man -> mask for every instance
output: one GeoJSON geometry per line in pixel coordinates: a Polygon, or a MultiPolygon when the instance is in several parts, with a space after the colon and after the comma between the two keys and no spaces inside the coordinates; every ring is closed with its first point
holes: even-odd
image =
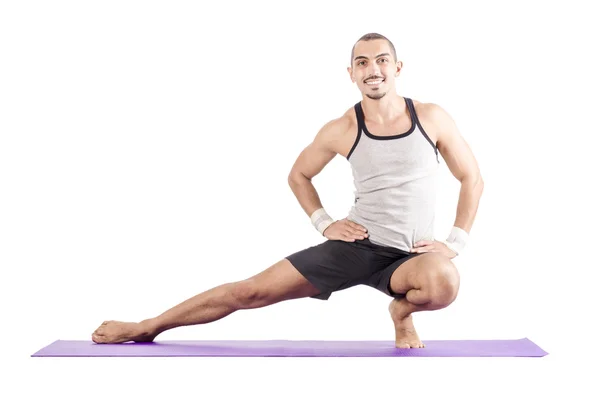
{"type": "Polygon", "coordinates": [[[327,238],[325,242],[292,254],[251,278],[221,285],[192,297],[156,317],[138,323],[106,321],[91,335],[94,343],[120,343],[128,341],[152,341],[159,334],[172,328],[216,321],[238,310],[262,307],[286,300],[308,297],[326,300],[334,292],[361,284],[373,287],[392,297],[389,309],[395,328],[395,344],[399,349],[424,347],[415,330],[412,320],[412,312],[442,309],[455,300],[459,286],[459,274],[451,260],[465,247],[484,186],[475,158],[449,115],[439,106],[396,95],[395,80],[404,64],[397,60],[394,45],[382,35],[371,33],[360,38],[353,47],[349,75],[362,93],[363,100],[321,128],[312,142],[300,153],[289,175],[289,185],[315,228],[327,238]],[[355,202],[347,218],[334,222],[324,209],[311,180],[338,154],[347,158],[351,165],[356,188],[355,202]],[[433,234],[435,191],[435,172],[439,163],[438,149],[452,173],[461,183],[456,219],[448,238],[445,242],[435,241],[433,234]]]}

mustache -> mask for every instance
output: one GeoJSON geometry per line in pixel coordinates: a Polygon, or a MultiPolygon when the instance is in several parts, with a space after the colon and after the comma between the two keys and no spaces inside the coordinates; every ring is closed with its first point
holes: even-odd
{"type": "Polygon", "coordinates": [[[384,76],[370,76],[363,81],[366,82],[372,80],[381,79],[385,79],[384,76]]]}

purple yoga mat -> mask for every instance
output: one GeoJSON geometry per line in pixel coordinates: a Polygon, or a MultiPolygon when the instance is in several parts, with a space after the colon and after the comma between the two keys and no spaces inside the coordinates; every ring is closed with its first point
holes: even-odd
{"type": "Polygon", "coordinates": [[[121,344],[96,344],[92,341],[58,340],[38,351],[31,357],[204,357],[226,356],[231,357],[281,357],[285,356],[302,357],[541,357],[549,354],[526,338],[515,340],[440,340],[424,341],[426,348],[401,349],[395,348],[393,341],[326,341],[304,340],[226,340],[192,341],[160,341],[141,343],[128,342],[121,344]]]}

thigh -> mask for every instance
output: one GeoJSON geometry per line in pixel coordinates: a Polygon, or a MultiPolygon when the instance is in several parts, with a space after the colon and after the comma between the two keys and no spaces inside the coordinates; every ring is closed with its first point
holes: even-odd
{"type": "Polygon", "coordinates": [[[395,269],[391,275],[389,281],[389,286],[392,293],[396,295],[403,295],[411,289],[420,289],[428,281],[432,274],[438,274],[453,270],[454,266],[450,259],[444,255],[436,252],[420,253],[408,259],[395,269]]]}
{"type": "Polygon", "coordinates": [[[286,257],[295,268],[320,291],[317,295],[310,296],[318,299],[327,300],[333,292],[348,288],[358,284],[360,280],[370,273],[370,262],[369,251],[352,243],[338,240],[328,240],[323,243],[300,251],[286,257]]]}
{"type": "Polygon", "coordinates": [[[394,275],[396,279],[404,276],[408,272],[413,269],[418,265],[420,256],[424,255],[424,253],[405,253],[400,257],[399,257],[386,267],[372,274],[363,284],[374,288],[391,297],[400,298],[404,296],[404,292],[398,289],[396,284],[396,289],[392,289],[391,280],[394,275]],[[404,269],[400,275],[400,268],[404,269]]]}
{"type": "Polygon", "coordinates": [[[283,259],[257,274],[249,278],[238,283],[240,289],[244,289],[248,295],[252,297],[252,301],[261,302],[266,304],[270,304],[286,300],[313,296],[319,294],[319,289],[317,288],[292,265],[288,259],[283,259]]]}

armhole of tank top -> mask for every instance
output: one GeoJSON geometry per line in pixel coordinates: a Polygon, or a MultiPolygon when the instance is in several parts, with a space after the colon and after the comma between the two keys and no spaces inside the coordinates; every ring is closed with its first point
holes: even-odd
{"type": "Polygon", "coordinates": [[[414,104],[411,98],[406,98],[408,103],[409,103],[409,109],[413,117],[422,134],[432,147],[434,150],[434,154],[435,152],[437,162],[440,163],[438,155],[438,150],[436,146],[432,141],[419,121],[416,111],[414,107],[414,104]]]}
{"type": "Polygon", "coordinates": [[[346,158],[349,161],[352,154],[357,146],[362,134],[362,116],[361,114],[362,110],[360,107],[360,102],[354,106],[357,123],[357,134],[354,143],[349,152],[346,158]]]}

